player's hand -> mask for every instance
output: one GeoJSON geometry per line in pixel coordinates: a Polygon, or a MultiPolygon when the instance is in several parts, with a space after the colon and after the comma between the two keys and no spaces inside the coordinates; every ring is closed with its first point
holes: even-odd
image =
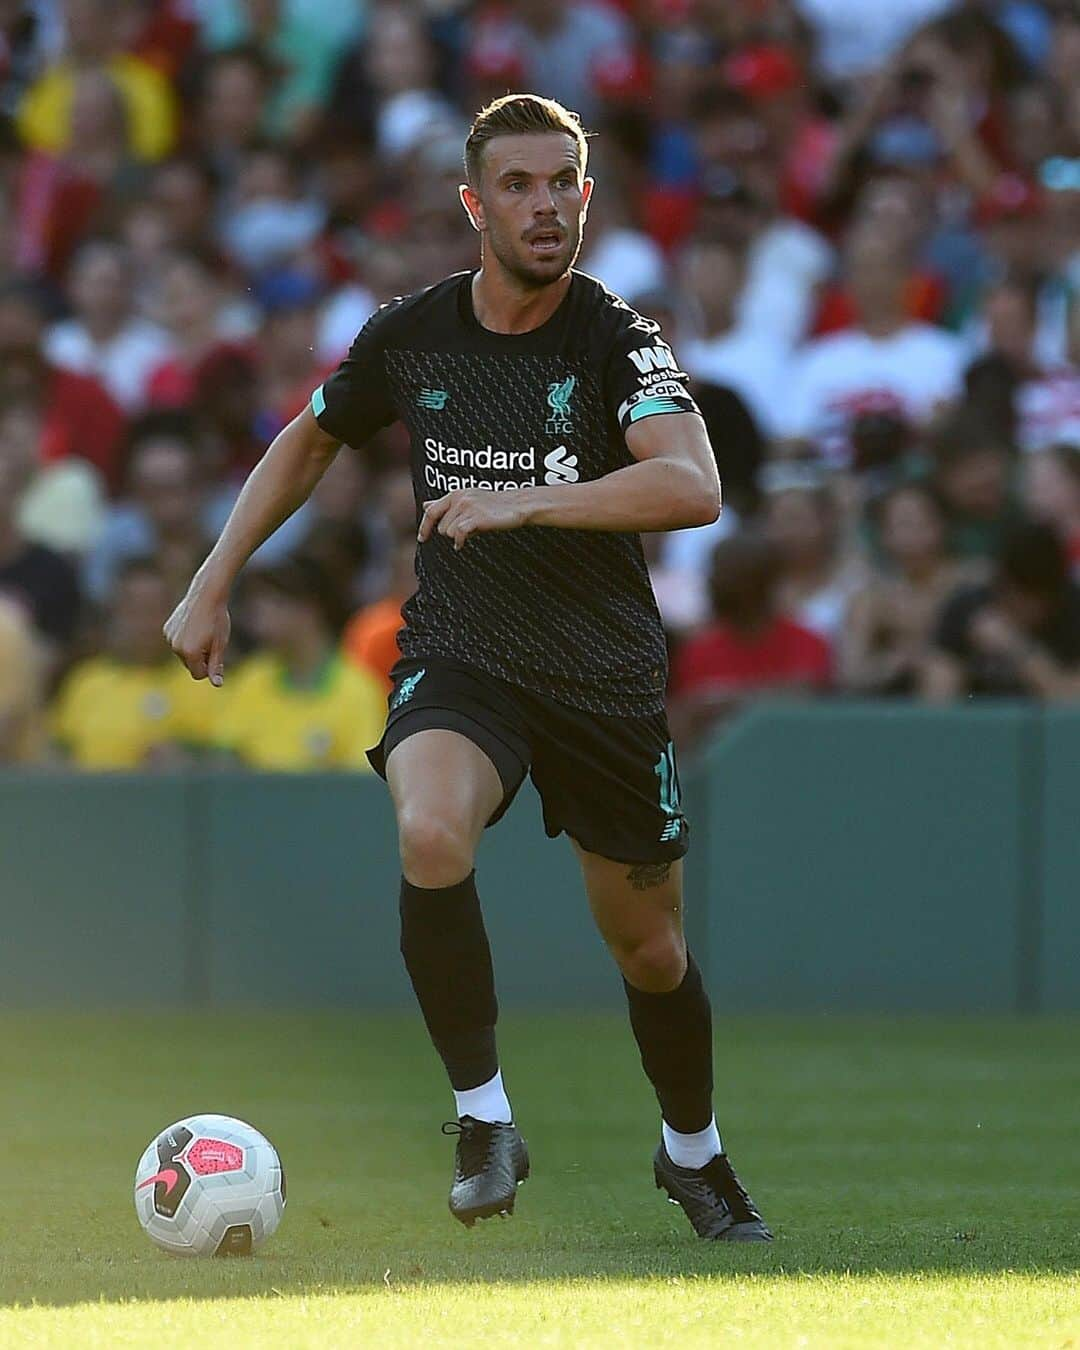
{"type": "Polygon", "coordinates": [[[423,543],[436,532],[452,540],[456,551],[462,549],[470,536],[476,533],[517,528],[526,523],[527,515],[520,491],[499,492],[478,488],[454,491],[438,499],[425,503],[418,535],[419,542],[423,543]]]}
{"type": "Polygon", "coordinates": [[[216,687],[222,686],[224,657],[231,630],[230,614],[225,603],[211,598],[192,587],[164,625],[164,635],[170,647],[196,680],[207,679],[216,687]]]}

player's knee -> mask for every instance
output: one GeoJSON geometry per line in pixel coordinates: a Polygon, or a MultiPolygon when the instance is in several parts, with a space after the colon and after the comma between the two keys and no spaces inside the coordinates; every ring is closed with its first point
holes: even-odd
{"type": "Polygon", "coordinates": [[[677,988],[685,975],[687,960],[685,944],[680,934],[665,932],[653,935],[634,943],[629,943],[615,949],[614,954],[623,975],[630,985],[644,992],[656,993],[669,992],[677,988]]]}
{"type": "Polygon", "coordinates": [[[473,866],[473,847],[466,828],[448,819],[426,812],[409,810],[401,813],[399,820],[399,846],[404,875],[414,885],[426,888],[439,888],[456,884],[469,874],[473,866]]]}

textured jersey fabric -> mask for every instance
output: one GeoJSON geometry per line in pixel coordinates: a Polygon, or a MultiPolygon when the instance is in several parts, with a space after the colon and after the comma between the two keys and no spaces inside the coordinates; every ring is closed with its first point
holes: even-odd
{"type": "MultiPolygon", "coordinates": [[[[623,435],[633,422],[655,414],[697,412],[675,359],[654,322],[639,315],[592,278],[575,271],[562,303],[543,325],[523,335],[496,335],[478,324],[471,301],[472,273],[458,274],[422,292],[384,305],[361,331],[342,365],[313,395],[312,406],[321,427],[341,441],[358,447],[380,428],[400,418],[410,430],[414,487],[419,505],[461,487],[508,491],[536,484],[563,484],[596,479],[632,463],[623,435]]],[[[667,669],[664,636],[637,534],[526,527],[474,536],[460,552],[438,533],[417,549],[418,593],[406,604],[399,644],[405,657],[446,656],[582,710],[617,716],[647,716],[662,710],[667,669]]]]}

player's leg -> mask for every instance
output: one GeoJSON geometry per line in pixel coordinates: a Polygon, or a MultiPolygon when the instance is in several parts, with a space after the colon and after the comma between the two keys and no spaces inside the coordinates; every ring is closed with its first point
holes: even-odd
{"type": "Polygon", "coordinates": [[[683,930],[682,863],[676,860],[626,864],[587,851],[576,844],[591,909],[597,926],[623,975],[632,1028],[639,1047],[642,1065],[656,1092],[662,1115],[662,1141],[654,1159],[655,1181],[683,1208],[699,1236],[724,1240],[767,1241],[772,1236],[735,1173],[723,1145],[712,1109],[713,1071],[711,1006],[699,969],[686,945],[683,930]]]}
{"type": "Polygon", "coordinates": [[[681,807],[678,772],[664,714],[636,718],[595,715],[534,698],[530,706],[533,752],[532,775],[544,804],[545,827],[551,836],[565,831],[575,843],[593,916],[623,975],[631,1023],[646,1074],[654,1086],[661,1109],[663,1138],[653,1163],[656,1180],[681,1204],[700,1236],[765,1241],[769,1232],[732,1171],[714,1120],[711,1008],[701,973],[687,948],[683,930],[682,858],[689,846],[689,829],[681,807]]]}
{"type": "Polygon", "coordinates": [[[478,746],[456,731],[425,728],[398,742],[386,758],[386,775],[396,811],[402,871],[400,902],[402,954],[432,1040],[444,1063],[457,1100],[458,1114],[493,1121],[510,1121],[511,1114],[499,1074],[495,1038],[497,1011],[491,956],[473,872],[474,852],[483,830],[501,803],[505,790],[494,764],[478,746]]]}
{"type": "Polygon", "coordinates": [[[713,1077],[711,1011],[699,968],[687,948],[683,930],[682,864],[680,860],[630,865],[613,861],[575,845],[595,922],[623,976],[631,1023],[646,1073],[655,1090],[662,1111],[664,1141],[672,1158],[682,1166],[701,1167],[723,1150],[712,1110],[713,1077]]]}
{"type": "Polygon", "coordinates": [[[450,1209],[463,1223],[513,1209],[516,1186],[529,1173],[525,1144],[513,1121],[498,1062],[495,1031],[497,1012],[491,957],[475,881],[474,855],[482,830],[502,815],[527,771],[529,747],[514,723],[514,710],[487,678],[456,663],[434,660],[404,661],[395,670],[388,722],[379,745],[368,753],[374,769],[388,780],[396,812],[402,868],[400,901],[402,954],[435,1048],[443,1060],[454,1093],[458,1120],[443,1129],[458,1134],[450,1209]]]}
{"type": "Polygon", "coordinates": [[[481,833],[502,804],[507,791],[494,763],[480,747],[458,731],[432,727],[408,734],[408,724],[397,726],[394,745],[385,756],[385,771],[396,810],[403,875],[401,889],[401,951],[435,1048],[443,1060],[454,1094],[458,1120],[442,1127],[458,1136],[449,1202],[453,1215],[469,1227],[479,1218],[513,1211],[517,1185],[529,1174],[526,1146],[514,1123],[499,1067],[495,1034],[497,1007],[490,951],[476,889],[473,859],[481,833]]]}

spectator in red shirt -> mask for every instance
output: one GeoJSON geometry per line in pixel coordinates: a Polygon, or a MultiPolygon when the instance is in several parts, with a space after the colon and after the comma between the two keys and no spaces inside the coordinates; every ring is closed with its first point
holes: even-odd
{"type": "Polygon", "coordinates": [[[505,61],[514,59],[524,74],[523,87],[539,89],[578,111],[587,125],[595,121],[603,109],[603,100],[632,88],[637,71],[632,28],[616,7],[588,0],[569,4],[564,0],[517,0],[513,5],[478,7],[470,25],[469,42],[471,62],[476,66],[492,65],[494,52],[505,61]]]}
{"type": "Polygon", "coordinates": [[[720,718],[731,713],[751,697],[780,692],[824,691],[831,681],[830,649],[822,638],[779,612],[777,596],[781,565],[779,550],[766,537],[747,531],[719,543],[713,555],[710,591],[714,622],[685,643],[675,660],[670,715],[676,736],[692,741],[720,718]]]}
{"type": "Polygon", "coordinates": [[[176,251],[166,259],[161,271],[157,294],[157,316],[171,339],[173,349],[169,357],[154,368],[147,384],[149,400],[155,406],[189,407],[195,399],[200,372],[217,353],[230,350],[239,345],[225,336],[221,311],[222,295],[211,254],[194,250],[176,251]]]}
{"type": "Polygon", "coordinates": [[[41,298],[33,286],[23,282],[0,283],[0,401],[26,400],[41,410],[44,420],[42,436],[44,461],[51,462],[71,456],[83,457],[98,468],[112,487],[117,485],[120,473],[119,455],[124,429],[124,415],[103,387],[92,377],[61,369],[49,363],[44,354],[45,317],[41,298]]]}
{"type": "Polygon", "coordinates": [[[815,102],[814,87],[795,50],[776,41],[753,41],[735,50],[724,62],[723,75],[729,86],[748,97],[756,107],[779,154],[778,188],[783,212],[814,224],[816,206],[828,173],[836,138],[836,126],[820,114],[815,102]]]}
{"type": "Polygon", "coordinates": [[[61,153],[30,151],[22,163],[14,193],[18,226],[17,252],[19,269],[28,274],[47,274],[55,282],[60,282],[79,243],[92,229],[101,227],[119,204],[137,200],[143,181],[142,168],[129,150],[128,112],[118,85],[106,70],[90,69],[75,75],[72,88],[72,143],[61,153]]]}

